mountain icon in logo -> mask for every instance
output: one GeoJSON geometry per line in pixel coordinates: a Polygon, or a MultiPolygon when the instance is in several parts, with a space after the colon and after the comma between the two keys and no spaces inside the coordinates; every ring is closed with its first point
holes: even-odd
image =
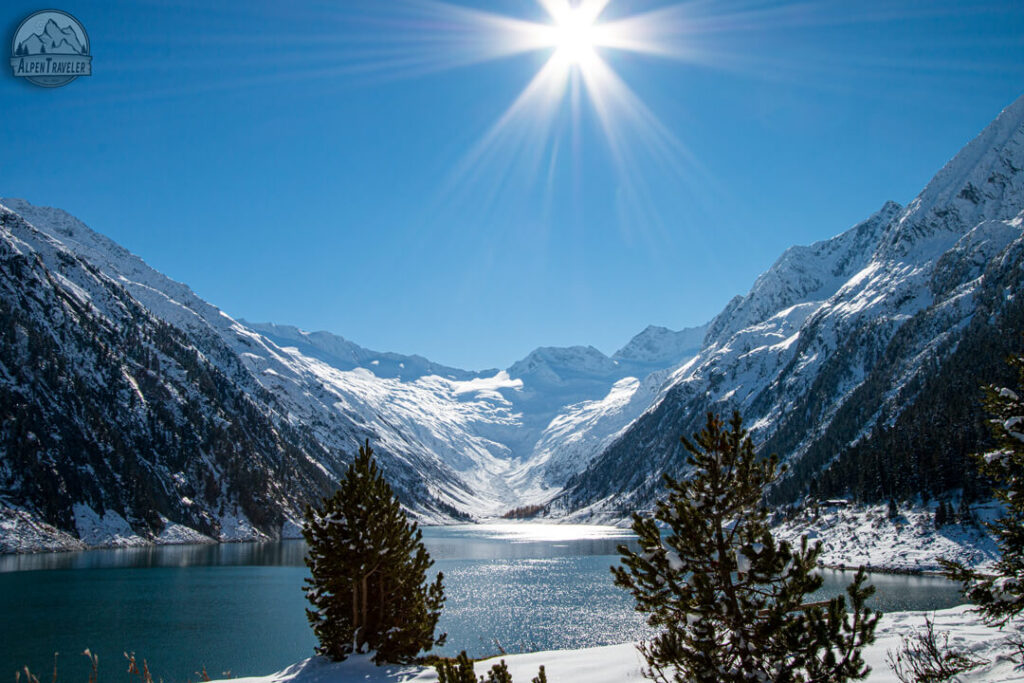
{"type": "Polygon", "coordinates": [[[15,56],[46,54],[87,54],[86,50],[80,41],[73,27],[69,25],[61,28],[53,18],[48,18],[44,29],[40,34],[34,33],[20,43],[15,49],[15,56]]]}
{"type": "Polygon", "coordinates": [[[35,84],[46,87],[57,87],[70,82],[78,77],[91,75],[91,60],[88,37],[82,24],[69,14],[58,10],[44,10],[30,15],[19,25],[12,42],[11,65],[15,76],[22,77],[35,84]]]}

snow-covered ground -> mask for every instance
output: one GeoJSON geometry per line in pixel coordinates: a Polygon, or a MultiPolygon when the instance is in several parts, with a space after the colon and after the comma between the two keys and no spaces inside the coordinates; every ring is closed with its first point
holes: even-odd
{"type": "Polygon", "coordinates": [[[86,544],[71,534],[42,521],[39,516],[12,506],[0,505],[0,553],[55,552],[82,550],[86,548],[86,544]]]}
{"type": "Polygon", "coordinates": [[[823,550],[820,561],[829,566],[857,567],[863,565],[874,568],[919,571],[934,571],[940,569],[937,558],[956,560],[983,570],[999,558],[999,552],[994,540],[983,528],[981,523],[993,519],[998,511],[993,503],[971,508],[978,520],[978,524],[948,524],[936,529],[934,522],[936,502],[928,505],[902,509],[894,520],[888,518],[886,505],[838,507],[821,505],[817,515],[809,508],[774,529],[775,538],[797,544],[805,534],[811,542],[821,541],[823,550]]]}
{"type": "Polygon", "coordinates": [[[935,634],[940,635],[945,632],[949,634],[949,644],[951,648],[966,651],[988,663],[968,673],[962,674],[952,680],[962,682],[995,683],[1015,681],[1024,681],[1024,670],[1017,668],[1012,658],[1016,650],[1013,641],[1019,637],[1019,632],[1009,628],[1002,630],[986,626],[968,605],[963,605],[949,609],[932,612],[899,612],[883,616],[876,631],[876,642],[865,652],[864,659],[873,670],[866,680],[872,683],[898,683],[898,679],[887,664],[887,652],[897,652],[902,644],[902,637],[923,628],[926,616],[933,618],[935,634]]]}
{"type": "MultiPolygon", "coordinates": [[[[936,612],[901,612],[883,616],[876,632],[876,642],[865,651],[864,656],[872,671],[866,680],[872,683],[899,682],[887,664],[887,653],[901,648],[901,638],[924,626],[925,616],[933,617],[936,633],[949,632],[949,646],[969,651],[977,657],[989,661],[985,665],[956,679],[963,683],[974,682],[994,683],[1024,680],[1024,671],[1017,670],[1012,660],[1014,633],[986,627],[966,605],[936,612]]],[[[551,683],[618,683],[644,680],[641,674],[643,661],[633,643],[601,647],[503,656],[516,683],[528,683],[536,674],[542,664],[551,683]]],[[[367,657],[356,657],[342,663],[332,663],[320,658],[309,659],[267,676],[232,679],[232,683],[430,683],[438,681],[433,668],[417,666],[374,666],[367,657]]],[[[484,675],[498,659],[477,662],[475,667],[477,675],[484,675]]]]}

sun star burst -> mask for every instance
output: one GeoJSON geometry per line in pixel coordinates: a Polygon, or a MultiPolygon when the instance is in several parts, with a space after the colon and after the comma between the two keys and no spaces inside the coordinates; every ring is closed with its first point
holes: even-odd
{"type": "Polygon", "coordinates": [[[615,0],[536,0],[544,15],[541,20],[531,20],[441,0],[395,0],[408,3],[414,11],[406,20],[420,29],[389,55],[390,64],[415,72],[440,71],[511,58],[532,53],[542,56],[539,67],[495,119],[452,165],[440,188],[437,207],[465,205],[469,201],[484,214],[535,199],[545,212],[570,181],[579,189],[585,164],[600,163],[599,175],[613,177],[608,193],[625,229],[659,228],[660,218],[652,214],[651,179],[673,182],[686,193],[702,181],[703,172],[683,144],[614,68],[631,54],[670,59],[689,59],[676,48],[685,20],[678,12],[685,2],[630,15],[614,7],[615,0]]]}
{"type": "Polygon", "coordinates": [[[482,173],[476,173],[482,165],[518,166],[523,178],[549,178],[561,148],[555,121],[567,96],[572,98],[572,125],[578,129],[581,113],[581,99],[575,95],[583,93],[604,137],[619,185],[617,193],[640,204],[650,204],[643,182],[639,159],[654,162],[653,172],[681,177],[691,157],[685,148],[610,65],[603,53],[612,51],[665,56],[664,44],[657,41],[657,16],[635,15],[604,22],[601,17],[611,0],[582,0],[576,5],[567,0],[537,0],[548,16],[548,22],[533,22],[487,13],[481,15],[494,39],[492,59],[530,52],[546,52],[550,55],[523,90],[464,158],[451,181],[453,188],[482,173]]]}
{"type": "Polygon", "coordinates": [[[571,64],[578,65],[594,57],[596,34],[594,20],[579,8],[573,8],[563,15],[556,18],[553,26],[552,37],[557,57],[571,64]]]}

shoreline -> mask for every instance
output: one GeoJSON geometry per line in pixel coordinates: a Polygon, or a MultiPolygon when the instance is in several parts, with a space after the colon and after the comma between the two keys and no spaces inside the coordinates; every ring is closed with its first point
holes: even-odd
{"type": "MultiPolygon", "coordinates": [[[[888,520],[881,505],[864,505],[824,511],[819,515],[801,514],[772,528],[775,538],[793,543],[803,536],[823,545],[818,567],[835,571],[855,571],[862,565],[870,574],[944,577],[936,558],[944,557],[985,572],[998,558],[998,548],[980,526],[949,525],[937,530],[932,523],[933,514],[928,506],[906,509],[896,520],[888,520]]],[[[181,548],[227,545],[267,546],[302,539],[295,526],[287,526],[278,537],[258,535],[217,538],[195,534],[177,533],[151,539],[114,533],[103,539],[94,537],[88,540],[101,541],[93,545],[53,528],[33,528],[22,512],[6,519],[0,514],[0,549],[0,556],[9,564],[17,564],[14,558],[129,549],[153,551],[162,547],[181,548]]],[[[438,524],[436,519],[417,520],[421,528],[443,529],[447,527],[484,527],[495,524],[512,527],[528,528],[533,525],[557,527],[572,526],[623,528],[610,519],[603,524],[589,524],[570,519],[514,520],[484,518],[466,522],[438,524]]],[[[993,516],[994,510],[990,504],[976,507],[983,519],[993,516]]]]}
{"type": "MultiPolygon", "coordinates": [[[[164,548],[207,548],[215,546],[241,546],[245,545],[260,546],[268,546],[288,542],[303,541],[302,537],[283,537],[276,539],[240,539],[210,540],[203,542],[155,542],[116,544],[80,547],[44,548],[7,551],[0,551],[0,561],[6,560],[10,561],[20,557],[36,557],[44,555],[71,555],[77,553],[85,553],[119,551],[135,551],[140,552],[158,550],[164,548]]],[[[840,563],[818,562],[819,569],[854,573],[862,566],[869,574],[918,576],[944,578],[944,573],[940,569],[877,565],[858,565],[840,563]]],[[[422,525],[432,528],[441,528],[453,525],[422,525]]]]}
{"type": "MultiPolygon", "coordinates": [[[[941,571],[936,569],[932,569],[901,567],[887,567],[881,566],[863,565],[865,571],[869,574],[903,575],[912,576],[926,576],[944,578],[945,574],[941,571]]],[[[839,564],[819,563],[819,568],[848,572],[855,572],[859,570],[860,566],[839,564]]]]}

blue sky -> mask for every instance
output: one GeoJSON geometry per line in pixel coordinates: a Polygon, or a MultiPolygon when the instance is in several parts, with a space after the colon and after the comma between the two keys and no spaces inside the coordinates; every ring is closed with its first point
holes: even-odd
{"type": "MultiPolygon", "coordinates": [[[[1024,90],[1024,2],[690,2],[666,12],[659,28],[685,57],[638,54],[599,48],[599,54],[655,119],[618,117],[620,156],[616,156],[581,78],[545,110],[527,109],[488,146],[478,144],[551,55],[550,49],[478,61],[492,34],[475,35],[464,14],[423,2],[337,1],[240,3],[68,2],[57,5],[83,21],[92,43],[94,75],[51,91],[2,76],[0,194],[67,209],[234,316],[330,330],[371,348],[418,354],[466,368],[505,367],[539,345],[591,344],[609,354],[650,323],[676,328],[706,322],[791,245],[830,237],[876,211],[888,198],[906,204],[950,157],[1024,90]]],[[[546,21],[537,2],[480,2],[477,8],[533,21],[546,21]]],[[[679,3],[610,1],[602,18],[612,20],[679,3]]],[[[8,37],[35,5],[14,0],[3,5],[8,37]]]]}

